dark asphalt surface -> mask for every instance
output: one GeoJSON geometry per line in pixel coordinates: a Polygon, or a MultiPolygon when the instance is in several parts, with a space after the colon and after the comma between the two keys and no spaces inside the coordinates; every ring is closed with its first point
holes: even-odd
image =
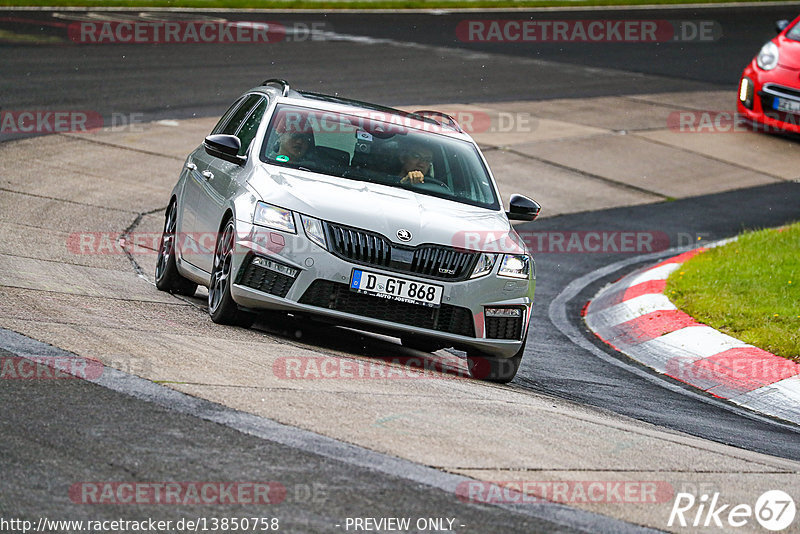
{"type": "MultiPolygon", "coordinates": [[[[569,19],[608,18],[716,21],[723,36],[711,42],[626,44],[554,44],[462,43],[454,36],[457,23],[467,18],[523,18],[525,14],[374,15],[252,14],[246,20],[278,20],[286,24],[322,22],[333,32],[415,43],[412,47],[380,42],[304,41],[262,45],[36,45],[0,44],[0,107],[4,110],[49,109],[98,111],[109,121],[113,114],[136,114],[136,120],[219,115],[243,89],[269,77],[286,77],[297,87],[392,104],[495,101],[735,88],[740,70],[772,34],[775,19],[793,18],[800,9],[796,6],[672,11],[667,13],[617,11],[548,13],[548,18],[569,19]]],[[[554,525],[490,507],[465,506],[443,492],[305,453],[78,381],[44,382],[4,381],[0,386],[0,457],[4,479],[0,484],[0,511],[4,517],[108,518],[251,515],[251,508],[214,509],[113,506],[76,506],[69,501],[68,486],[82,480],[275,480],[298,492],[324,480],[324,500],[294,499],[258,511],[257,515],[277,517],[294,532],[335,531],[330,520],[350,516],[453,516],[470,526],[465,532],[553,532],[554,525]]],[[[798,432],[744,417],[660,388],[571,345],[546,317],[549,303],[571,280],[621,258],[617,255],[538,255],[537,301],[528,351],[514,385],[582,402],[717,441],[793,459],[800,459],[798,432]]],[[[784,184],[648,206],[546,218],[527,227],[532,230],[659,230],[673,237],[702,234],[707,240],[728,237],[745,228],[779,225],[800,216],[800,185],[784,184]]],[[[63,36],[63,27],[41,25],[55,20],[50,13],[0,12],[0,29],[63,36]],[[9,22],[8,17],[34,19],[38,23],[9,22]]],[[[574,316],[604,279],[568,303],[574,316]]]]}
{"type": "MultiPolygon", "coordinates": [[[[6,110],[50,109],[89,110],[99,112],[110,125],[114,114],[135,114],[134,120],[220,115],[242,90],[272,76],[285,78],[298,88],[321,91],[393,105],[590,97],[605,95],[730,88],[734,91],[741,71],[765,41],[774,36],[774,21],[783,18],[794,18],[800,10],[800,3],[778,7],[694,9],[670,9],[663,12],[612,10],[537,13],[513,12],[430,14],[317,14],[249,13],[245,15],[202,13],[205,19],[276,21],[292,31],[282,41],[268,44],[75,44],[68,40],[68,25],[87,18],[79,11],[55,16],[50,12],[0,11],[0,29],[19,34],[61,38],[65,45],[22,45],[0,41],[0,107],[6,110]],[[671,20],[695,24],[705,20],[718,29],[713,40],[615,43],[463,42],[456,31],[460,23],[475,19],[528,19],[568,20],[671,20]],[[382,41],[311,40],[303,31],[313,27],[340,35],[356,35],[408,43],[412,46],[394,46],[382,41]]],[[[107,15],[95,14],[91,20],[101,20],[107,15]]]]}
{"type": "MultiPolygon", "coordinates": [[[[346,518],[383,517],[454,518],[455,531],[464,533],[507,532],[575,532],[560,525],[492,506],[461,503],[456,495],[247,435],[218,424],[175,412],[81,380],[3,380],[0,386],[0,462],[3,476],[0,485],[0,518],[26,520],[37,524],[41,517],[57,520],[147,520],[171,521],[222,518],[278,518],[280,532],[304,533],[345,532],[346,518]],[[173,504],[91,504],[81,504],[81,492],[69,492],[75,484],[113,482],[152,483],[189,482],[275,482],[285,489],[284,500],[275,504],[246,504],[185,505],[173,504]]],[[[21,530],[0,528],[4,532],[17,532],[21,530]]],[[[78,530],[60,529],[56,532],[69,532],[78,530]]],[[[11,355],[0,349],[0,356],[11,355]]],[[[274,496],[280,501],[280,489],[274,496]]]]}
{"type": "MultiPolygon", "coordinates": [[[[522,387],[597,406],[659,425],[738,447],[800,461],[800,428],[779,426],[743,417],[732,412],[653,385],[644,379],[601,360],[585,350],[575,347],[549,320],[548,311],[551,301],[572,281],[587,273],[625,258],[626,254],[561,254],[541,253],[536,256],[538,284],[527,350],[518,378],[513,382],[522,387]]],[[[785,183],[649,205],[599,211],[549,218],[524,225],[517,229],[539,232],[550,231],[663,232],[670,236],[671,246],[685,246],[702,236],[702,243],[734,236],[743,230],[777,226],[800,219],[800,183],[785,183]]],[[[568,304],[569,316],[577,318],[583,306],[604,285],[641,266],[632,265],[590,285],[568,304]]],[[[576,320],[586,337],[609,354],[618,355],[598,341],[580,321],[576,320]]]]}

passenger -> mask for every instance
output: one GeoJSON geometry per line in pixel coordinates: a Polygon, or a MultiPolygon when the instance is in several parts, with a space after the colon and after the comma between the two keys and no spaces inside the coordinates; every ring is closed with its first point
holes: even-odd
{"type": "Polygon", "coordinates": [[[415,143],[410,145],[403,153],[400,157],[401,165],[401,169],[399,175],[401,178],[400,183],[407,183],[411,184],[424,183],[424,178],[429,174],[433,157],[433,153],[430,149],[419,143],[415,143]]]}

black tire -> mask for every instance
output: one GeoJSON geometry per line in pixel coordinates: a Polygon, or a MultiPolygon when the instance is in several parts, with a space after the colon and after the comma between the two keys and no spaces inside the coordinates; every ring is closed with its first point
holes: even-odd
{"type": "Polygon", "coordinates": [[[510,358],[498,358],[485,355],[477,351],[472,351],[467,354],[470,373],[473,378],[484,381],[504,384],[513,380],[519,368],[525,349],[525,343],[524,341],[518,352],[510,358]]]}
{"type": "Polygon", "coordinates": [[[253,313],[246,312],[240,309],[233,299],[230,292],[232,269],[232,264],[235,242],[235,226],[233,220],[229,219],[226,223],[223,230],[219,235],[216,243],[210,284],[208,290],[208,311],[213,322],[220,324],[241,326],[246,328],[252,325],[256,317],[253,313]]]}
{"type": "Polygon", "coordinates": [[[182,276],[178,271],[175,258],[175,237],[177,221],[177,204],[173,201],[166,211],[164,227],[160,241],[159,240],[157,263],[155,271],[155,285],[159,290],[189,296],[194,296],[198,285],[182,276]]]}
{"type": "Polygon", "coordinates": [[[448,345],[445,344],[432,339],[408,335],[406,336],[401,336],[401,342],[403,346],[409,348],[423,352],[427,352],[432,353],[444,348],[448,345]]]}

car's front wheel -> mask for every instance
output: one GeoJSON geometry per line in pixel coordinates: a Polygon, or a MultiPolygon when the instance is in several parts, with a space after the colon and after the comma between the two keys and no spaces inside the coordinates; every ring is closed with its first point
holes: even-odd
{"type": "Polygon", "coordinates": [[[172,202],[166,212],[163,232],[159,243],[157,261],[155,272],[155,285],[160,290],[190,296],[195,295],[197,284],[185,278],[178,272],[175,259],[176,249],[177,203],[172,202]]]}
{"type": "Polygon", "coordinates": [[[501,383],[509,383],[515,376],[521,363],[525,348],[525,340],[516,354],[509,358],[498,358],[485,355],[478,351],[469,351],[467,355],[470,373],[473,378],[490,382],[501,383]]]}
{"type": "Polygon", "coordinates": [[[208,292],[208,310],[211,318],[215,323],[248,327],[252,324],[255,318],[254,314],[240,310],[238,306],[233,299],[230,292],[234,249],[235,245],[235,225],[233,219],[229,219],[226,224],[223,231],[218,237],[215,249],[211,279],[208,292]]]}

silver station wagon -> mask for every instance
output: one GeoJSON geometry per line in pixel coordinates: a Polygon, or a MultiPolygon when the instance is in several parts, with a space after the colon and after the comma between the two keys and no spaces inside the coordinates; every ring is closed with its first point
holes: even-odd
{"type": "Polygon", "coordinates": [[[535,263],[508,220],[534,220],[540,209],[535,200],[512,194],[508,211],[503,211],[498,188],[476,143],[451,116],[432,111],[410,112],[327,95],[291,90],[287,81],[270,79],[239,97],[197,149],[188,156],[167,208],[155,275],[158,289],[193,296],[199,284],[208,287],[208,312],[215,323],[250,326],[260,310],[271,310],[400,337],[404,346],[430,352],[451,346],[466,352],[472,377],[505,383],[514,378],[524,353],[535,287],[535,263]]]}

